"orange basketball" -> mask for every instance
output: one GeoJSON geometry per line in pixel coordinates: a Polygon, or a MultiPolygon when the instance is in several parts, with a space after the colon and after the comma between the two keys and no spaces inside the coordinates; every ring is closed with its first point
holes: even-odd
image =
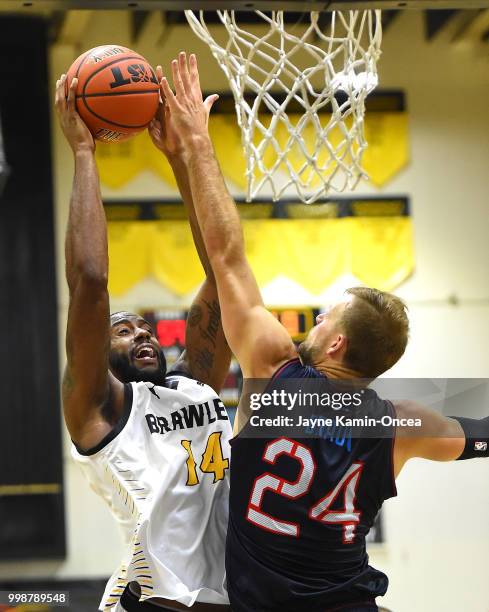
{"type": "Polygon", "coordinates": [[[89,50],[78,57],[67,72],[67,88],[73,78],[77,76],[76,104],[77,110],[95,138],[107,142],[122,141],[145,129],[155,114],[159,103],[159,85],[154,71],[144,57],[128,48],[117,45],[104,45],[89,50]]]}

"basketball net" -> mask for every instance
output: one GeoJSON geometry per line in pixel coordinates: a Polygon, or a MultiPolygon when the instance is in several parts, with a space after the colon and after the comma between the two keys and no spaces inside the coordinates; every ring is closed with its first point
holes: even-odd
{"type": "Polygon", "coordinates": [[[311,203],[333,190],[338,192],[355,188],[361,178],[367,178],[361,166],[362,155],[367,145],[364,136],[365,99],[378,83],[376,63],[379,58],[382,33],[380,10],[298,14],[298,24],[286,24],[283,11],[267,13],[255,11],[262,23],[251,32],[240,25],[235,11],[216,11],[225,30],[206,25],[204,11],[195,12],[186,10],[186,17],[193,31],[210,46],[211,51],[228,78],[235,102],[247,166],[247,201],[254,199],[266,184],[270,187],[275,201],[293,186],[302,202],[311,203]],[[216,40],[220,34],[224,40],[216,40]]]}

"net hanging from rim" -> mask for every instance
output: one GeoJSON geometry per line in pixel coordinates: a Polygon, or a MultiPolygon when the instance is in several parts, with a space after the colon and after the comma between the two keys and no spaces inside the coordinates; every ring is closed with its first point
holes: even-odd
{"type": "Polygon", "coordinates": [[[186,10],[186,18],[194,32],[207,43],[229,81],[234,98],[247,165],[247,200],[251,200],[268,184],[275,201],[293,186],[302,202],[311,203],[332,191],[352,190],[365,175],[361,165],[362,154],[367,145],[364,135],[365,99],[378,83],[376,63],[379,58],[382,34],[380,10],[374,10],[322,13],[316,12],[300,14],[296,24],[287,23],[283,11],[255,12],[261,21],[260,25],[245,29],[235,11],[216,11],[225,29],[206,24],[204,11],[195,12],[186,10]]]}

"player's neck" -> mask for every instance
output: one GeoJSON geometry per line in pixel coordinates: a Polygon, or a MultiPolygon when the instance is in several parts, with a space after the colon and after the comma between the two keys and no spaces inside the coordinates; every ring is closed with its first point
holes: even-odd
{"type": "Polygon", "coordinates": [[[367,381],[363,382],[364,380],[360,373],[339,363],[323,363],[318,365],[314,368],[329,378],[333,379],[354,380],[362,381],[363,385],[361,386],[367,386],[367,381]]]}

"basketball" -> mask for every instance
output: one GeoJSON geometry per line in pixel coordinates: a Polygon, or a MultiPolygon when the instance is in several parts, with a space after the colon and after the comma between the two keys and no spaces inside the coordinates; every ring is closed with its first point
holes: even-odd
{"type": "Polygon", "coordinates": [[[156,113],[159,100],[159,85],[154,71],[144,57],[128,48],[117,45],[106,45],[93,48],[79,56],[71,66],[67,74],[67,88],[74,77],[79,78],[76,93],[76,106],[78,112],[96,139],[107,142],[123,141],[144,130],[156,113]]]}

